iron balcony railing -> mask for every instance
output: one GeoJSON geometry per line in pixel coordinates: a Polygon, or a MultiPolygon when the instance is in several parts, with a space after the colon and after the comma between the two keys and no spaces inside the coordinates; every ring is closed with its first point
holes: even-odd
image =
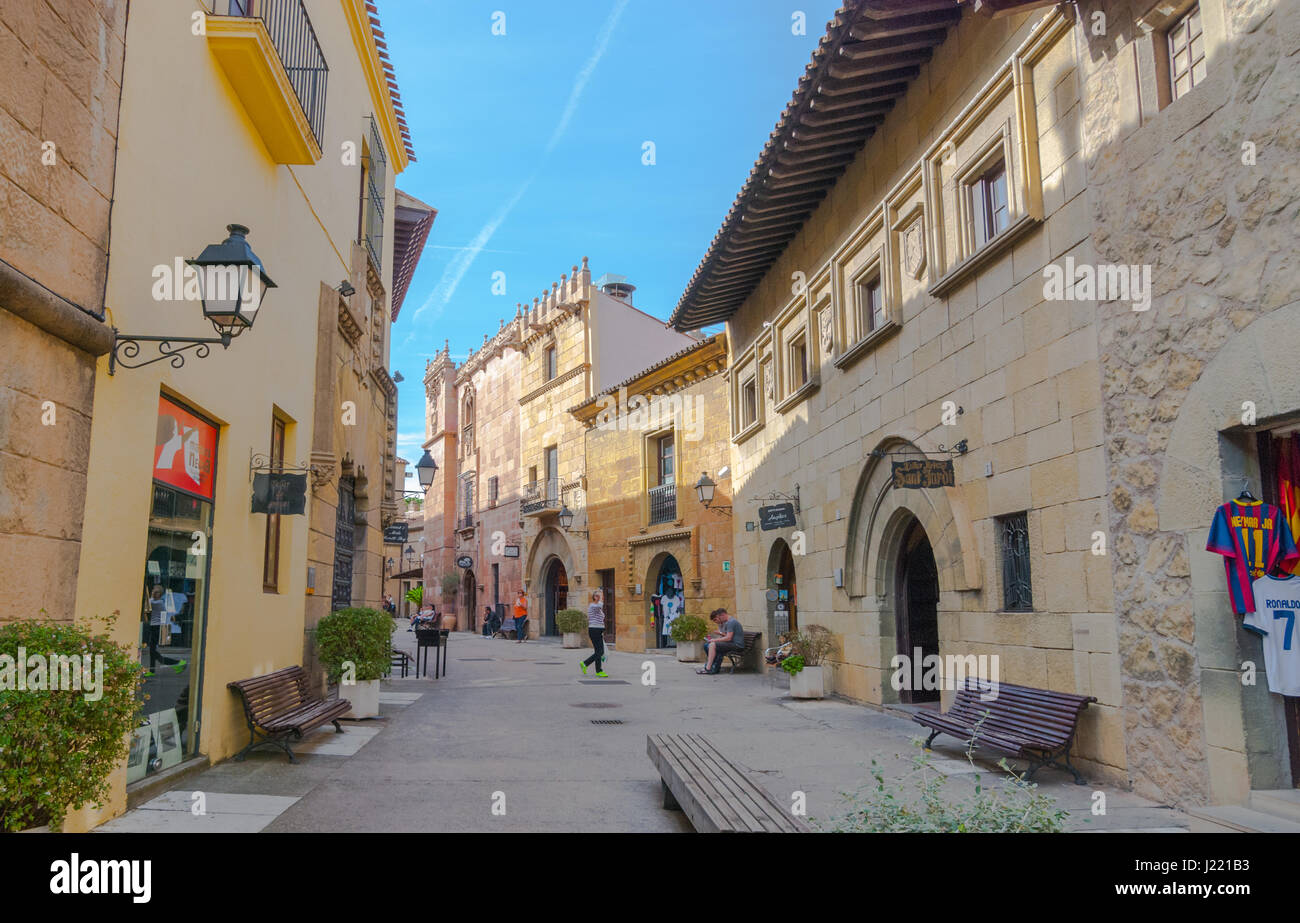
{"type": "Polygon", "coordinates": [[[468,513],[459,517],[457,521],[457,529],[467,529],[473,527],[474,523],[474,518],[472,513],[468,513]]]}
{"type": "Polygon", "coordinates": [[[328,68],[303,0],[229,0],[227,15],[260,18],[264,24],[318,144],[323,145],[328,68]]]}
{"type": "Polygon", "coordinates": [[[676,487],[674,483],[671,483],[649,488],[648,493],[650,505],[650,524],[653,525],[676,520],[676,487]]]}
{"type": "Polygon", "coordinates": [[[550,510],[559,510],[561,506],[560,499],[560,484],[558,478],[552,478],[541,481],[531,482],[525,487],[521,510],[523,514],[533,514],[550,510]]]}

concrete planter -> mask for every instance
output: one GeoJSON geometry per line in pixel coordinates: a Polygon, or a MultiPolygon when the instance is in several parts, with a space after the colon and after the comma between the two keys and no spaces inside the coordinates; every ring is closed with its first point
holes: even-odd
{"type": "Polygon", "coordinates": [[[792,697],[800,699],[821,699],[824,695],[824,685],[823,666],[806,667],[790,677],[790,690],[792,697]]]}
{"type": "Polygon", "coordinates": [[[21,833],[52,833],[48,824],[30,828],[19,831],[21,833]]]}
{"type": "Polygon", "coordinates": [[[580,633],[574,632],[567,632],[562,634],[562,647],[565,649],[578,649],[583,647],[583,637],[580,633]]]}
{"type": "Polygon", "coordinates": [[[367,718],[379,716],[379,703],[380,683],[378,679],[368,681],[359,681],[353,685],[339,685],[339,696],[349,701],[353,708],[342,717],[351,718],[367,718]]]}
{"type": "Polygon", "coordinates": [[[677,643],[676,652],[676,657],[679,662],[693,663],[703,661],[704,646],[702,641],[696,641],[681,641],[677,643]]]}

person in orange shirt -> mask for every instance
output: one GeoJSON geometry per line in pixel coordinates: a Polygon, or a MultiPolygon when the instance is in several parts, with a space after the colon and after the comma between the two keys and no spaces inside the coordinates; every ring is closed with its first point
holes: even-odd
{"type": "Polygon", "coordinates": [[[527,627],[527,599],[523,590],[520,591],[514,605],[514,609],[515,625],[517,633],[517,643],[522,643],[526,637],[527,627]]]}

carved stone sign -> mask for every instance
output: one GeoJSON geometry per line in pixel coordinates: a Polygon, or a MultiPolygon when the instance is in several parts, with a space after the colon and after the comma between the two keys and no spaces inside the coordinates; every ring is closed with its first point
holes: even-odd
{"type": "Polygon", "coordinates": [[[831,309],[828,307],[820,312],[819,318],[820,338],[823,355],[830,356],[833,351],[833,329],[832,325],[833,317],[831,309]]]}

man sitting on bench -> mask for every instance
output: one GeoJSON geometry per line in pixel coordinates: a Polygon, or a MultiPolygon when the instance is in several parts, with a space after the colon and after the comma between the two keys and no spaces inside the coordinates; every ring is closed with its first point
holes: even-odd
{"type": "Polygon", "coordinates": [[[705,638],[707,651],[707,655],[705,668],[696,672],[700,674],[716,674],[720,672],[721,663],[725,654],[744,651],[744,629],[739,620],[729,615],[725,608],[717,608],[710,615],[710,620],[719,626],[720,633],[705,638]]]}

